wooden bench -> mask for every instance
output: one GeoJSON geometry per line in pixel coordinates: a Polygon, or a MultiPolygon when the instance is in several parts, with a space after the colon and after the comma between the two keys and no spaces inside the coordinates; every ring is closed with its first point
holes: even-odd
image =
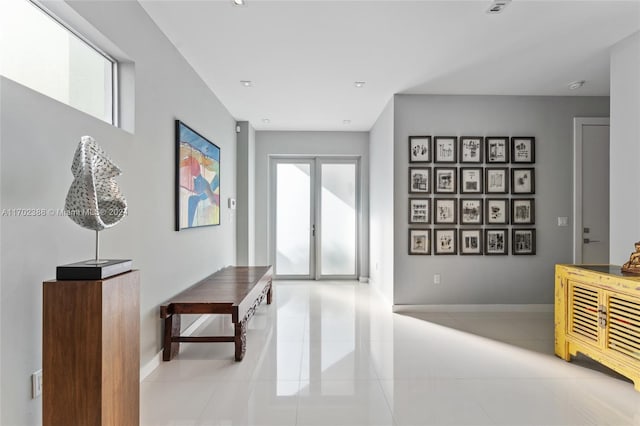
{"type": "Polygon", "coordinates": [[[272,266],[259,266],[257,267],[227,267],[211,275],[185,290],[160,306],[160,316],[164,321],[163,360],[169,361],[178,354],[180,342],[235,342],[235,361],[242,361],[246,350],[246,334],[247,324],[258,306],[266,297],[268,305],[272,302],[272,266]],[[180,314],[227,314],[231,315],[235,330],[234,336],[180,336],[180,314]]]}

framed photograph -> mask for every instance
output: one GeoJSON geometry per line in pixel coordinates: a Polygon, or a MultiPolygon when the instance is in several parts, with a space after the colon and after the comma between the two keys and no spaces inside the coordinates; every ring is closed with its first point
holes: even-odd
{"type": "Polygon", "coordinates": [[[460,255],[482,255],[483,251],[482,240],[482,229],[460,229],[460,255]]]}
{"type": "Polygon", "coordinates": [[[460,199],[460,224],[463,225],[473,224],[478,225],[483,225],[483,199],[460,199]]]}
{"type": "Polygon", "coordinates": [[[179,231],[184,229],[216,225],[220,225],[220,156],[221,152],[219,147],[177,119],[175,125],[176,185],[175,194],[175,230],[179,231]]]}
{"type": "Polygon", "coordinates": [[[456,150],[458,137],[452,137],[436,136],[434,139],[434,162],[439,163],[456,163],[457,161],[456,150]]]}
{"type": "Polygon", "coordinates": [[[536,255],[536,246],[535,229],[512,229],[512,255],[536,255]]]}
{"type": "Polygon", "coordinates": [[[481,167],[473,168],[469,168],[462,167],[460,170],[460,193],[462,194],[473,193],[482,194],[483,190],[483,170],[481,167]]]}
{"type": "Polygon", "coordinates": [[[457,189],[457,182],[456,178],[457,170],[455,167],[449,168],[435,167],[434,171],[435,193],[441,194],[442,193],[451,194],[455,194],[457,189]]]}
{"type": "Polygon", "coordinates": [[[429,224],[431,221],[431,199],[413,198],[409,198],[409,224],[429,224]]]}
{"type": "Polygon", "coordinates": [[[509,186],[508,185],[508,168],[485,168],[485,194],[504,194],[508,193],[509,186]]]}
{"type": "Polygon", "coordinates": [[[409,163],[427,163],[431,162],[431,136],[409,136],[409,163]]]}
{"type": "Polygon", "coordinates": [[[485,223],[488,225],[504,225],[509,223],[508,211],[508,199],[485,199],[485,223]]]}
{"type": "Polygon", "coordinates": [[[431,255],[431,230],[427,229],[409,229],[409,255],[431,255]]]}
{"type": "Polygon", "coordinates": [[[456,207],[457,201],[456,199],[435,199],[434,212],[434,224],[457,224],[457,211],[456,207]]]}
{"type": "Polygon", "coordinates": [[[485,158],[487,163],[509,163],[509,137],[485,137],[486,153],[485,158]]]}
{"type": "Polygon", "coordinates": [[[484,255],[507,255],[508,251],[508,231],[505,227],[505,229],[485,229],[485,238],[484,240],[485,246],[484,255]]]}
{"type": "Polygon", "coordinates": [[[457,232],[456,229],[434,229],[434,253],[437,255],[453,255],[457,254],[457,241],[456,237],[457,232]]]}
{"type": "Polygon", "coordinates": [[[511,168],[511,194],[535,194],[535,169],[531,168],[511,168]]]}
{"type": "Polygon", "coordinates": [[[535,201],[532,197],[527,199],[511,199],[511,221],[513,225],[530,225],[535,224],[535,201]]]}
{"type": "Polygon", "coordinates": [[[431,169],[428,167],[421,168],[415,167],[409,167],[409,193],[414,194],[426,194],[430,193],[430,179],[431,169]]]}
{"type": "Polygon", "coordinates": [[[535,137],[511,137],[511,163],[535,163],[535,137]]]}
{"type": "Polygon", "coordinates": [[[482,158],[484,137],[474,137],[464,136],[460,137],[459,162],[462,163],[482,163],[482,158]]]}

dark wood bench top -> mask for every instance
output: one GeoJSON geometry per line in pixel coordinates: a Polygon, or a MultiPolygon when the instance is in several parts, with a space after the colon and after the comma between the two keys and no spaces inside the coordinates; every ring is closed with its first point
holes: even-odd
{"type": "Polygon", "coordinates": [[[238,362],[243,358],[246,348],[246,333],[247,323],[253,315],[258,305],[266,298],[267,304],[271,304],[272,290],[272,266],[241,267],[234,266],[223,269],[205,278],[194,285],[181,292],[160,306],[160,317],[164,319],[163,360],[169,361],[178,353],[180,342],[235,342],[235,358],[238,362]],[[230,314],[234,325],[234,336],[181,336],[180,314],[230,314]]]}
{"type": "Polygon", "coordinates": [[[247,301],[253,302],[262,290],[262,287],[257,285],[262,281],[270,281],[272,276],[272,266],[256,266],[254,267],[227,267],[205,278],[191,287],[183,291],[160,306],[161,318],[165,318],[169,315],[181,313],[227,313],[232,314],[237,313],[237,308],[247,301]]]}

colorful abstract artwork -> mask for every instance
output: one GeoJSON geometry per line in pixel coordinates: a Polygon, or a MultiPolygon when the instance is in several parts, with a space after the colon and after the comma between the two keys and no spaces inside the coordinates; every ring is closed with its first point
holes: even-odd
{"type": "Polygon", "coordinates": [[[220,225],[220,148],[196,132],[180,121],[176,119],[176,155],[177,159],[176,230],[205,226],[220,225]]]}

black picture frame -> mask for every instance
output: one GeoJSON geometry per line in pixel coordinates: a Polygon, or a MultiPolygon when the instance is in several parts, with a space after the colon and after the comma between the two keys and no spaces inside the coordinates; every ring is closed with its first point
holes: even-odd
{"type": "Polygon", "coordinates": [[[485,138],[485,144],[486,148],[485,153],[485,163],[490,164],[497,164],[508,163],[510,158],[509,155],[509,138],[501,136],[490,136],[485,138]]]}
{"type": "Polygon", "coordinates": [[[433,216],[433,220],[434,224],[441,225],[448,225],[457,224],[457,199],[453,198],[434,198],[433,216]]]}
{"type": "Polygon", "coordinates": [[[432,149],[431,136],[409,136],[409,163],[431,163],[431,155],[432,149]]]}
{"type": "Polygon", "coordinates": [[[485,228],[484,237],[484,255],[507,255],[508,253],[509,239],[508,228],[485,228]]]}
{"type": "Polygon", "coordinates": [[[483,255],[483,233],[481,228],[476,228],[466,229],[459,229],[459,255],[483,255]]]}
{"type": "Polygon", "coordinates": [[[431,229],[409,229],[408,238],[408,255],[431,255],[431,229]]]}
{"type": "Polygon", "coordinates": [[[512,228],[512,255],[536,255],[536,230],[533,228],[512,228]]]}
{"type": "Polygon", "coordinates": [[[535,198],[512,198],[511,201],[511,225],[531,225],[535,224],[535,198]]]}
{"type": "Polygon", "coordinates": [[[505,225],[509,224],[509,198],[486,198],[485,201],[485,215],[484,219],[486,225],[505,225]]]}
{"type": "Polygon", "coordinates": [[[459,219],[461,225],[483,225],[483,199],[477,199],[461,198],[459,201],[459,219]]]}
{"type": "Polygon", "coordinates": [[[509,174],[509,169],[505,167],[487,167],[485,170],[484,187],[485,185],[485,194],[509,194],[509,183],[510,179],[509,174]]]}
{"type": "Polygon", "coordinates": [[[221,222],[221,179],[220,175],[221,167],[221,148],[180,120],[175,120],[175,226],[175,231],[211,226],[218,226],[221,222]]]}
{"type": "Polygon", "coordinates": [[[409,198],[409,214],[408,223],[418,225],[431,223],[431,198],[409,198]]]}
{"type": "Polygon", "coordinates": [[[460,184],[459,193],[462,194],[482,194],[484,189],[483,184],[483,167],[461,167],[459,171],[459,180],[460,184]]]}
{"type": "Polygon", "coordinates": [[[435,163],[457,163],[457,148],[458,138],[455,136],[436,136],[434,139],[433,149],[434,153],[433,158],[435,163]]]}
{"type": "Polygon", "coordinates": [[[429,194],[431,191],[431,167],[409,167],[409,182],[408,180],[410,194],[429,194]]]}
{"type": "Polygon", "coordinates": [[[535,137],[511,137],[511,163],[535,163],[535,137]]]}
{"type": "Polygon", "coordinates": [[[511,194],[517,195],[520,194],[535,194],[535,168],[511,168],[511,194]]]}
{"type": "Polygon", "coordinates": [[[439,194],[457,194],[457,167],[434,167],[434,193],[439,194]]]}
{"type": "Polygon", "coordinates": [[[453,228],[434,229],[433,247],[434,247],[433,251],[435,255],[457,255],[457,229],[453,228]]]}
{"type": "Polygon", "coordinates": [[[469,163],[482,164],[483,160],[484,142],[484,137],[478,136],[461,136],[459,142],[459,163],[469,163]]]}

